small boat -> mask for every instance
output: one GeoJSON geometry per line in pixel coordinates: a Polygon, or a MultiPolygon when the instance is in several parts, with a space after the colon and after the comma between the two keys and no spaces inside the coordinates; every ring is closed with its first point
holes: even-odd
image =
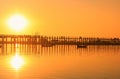
{"type": "Polygon", "coordinates": [[[0,49],[2,46],[3,45],[0,45],[0,49]]]}
{"type": "Polygon", "coordinates": [[[40,46],[45,47],[52,47],[54,45],[52,44],[43,44],[40,46]]]}
{"type": "Polygon", "coordinates": [[[77,48],[87,48],[87,45],[77,45],[77,48]]]}

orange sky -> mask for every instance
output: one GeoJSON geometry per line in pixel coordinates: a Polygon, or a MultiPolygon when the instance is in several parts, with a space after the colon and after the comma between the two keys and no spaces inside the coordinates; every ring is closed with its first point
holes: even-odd
{"type": "Polygon", "coordinates": [[[13,34],[17,33],[15,31],[10,29],[10,27],[6,25],[6,22],[9,17],[17,13],[18,13],[24,16],[28,19],[29,23],[29,24],[25,29],[18,33],[19,34],[31,34],[36,32],[42,35],[51,35],[49,36],[55,35],[74,36],[88,36],[95,37],[93,36],[108,37],[120,37],[120,30],[119,32],[120,26],[120,0],[0,0],[0,33],[3,34],[13,34]]]}

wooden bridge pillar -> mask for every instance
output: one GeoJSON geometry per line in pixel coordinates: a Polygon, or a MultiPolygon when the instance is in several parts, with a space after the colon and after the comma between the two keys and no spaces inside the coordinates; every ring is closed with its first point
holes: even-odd
{"type": "Polygon", "coordinates": [[[24,36],[25,42],[25,53],[26,51],[26,42],[27,44],[26,40],[26,36],[24,36]]]}
{"type": "Polygon", "coordinates": [[[11,54],[12,52],[12,36],[10,41],[11,47],[11,54]]]}
{"type": "Polygon", "coordinates": [[[6,54],[7,52],[7,41],[8,43],[7,38],[8,38],[7,36],[5,42],[6,40],[6,54]]]}
{"type": "Polygon", "coordinates": [[[4,36],[2,36],[2,53],[4,53],[4,36]]]}

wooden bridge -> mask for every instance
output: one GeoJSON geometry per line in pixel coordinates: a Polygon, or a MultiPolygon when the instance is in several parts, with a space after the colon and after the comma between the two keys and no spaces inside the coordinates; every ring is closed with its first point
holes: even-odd
{"type": "MultiPolygon", "coordinates": [[[[50,36],[34,35],[0,35],[0,50],[1,54],[4,54],[4,52],[8,52],[10,49],[10,52],[18,52],[19,49],[19,52],[28,52],[30,53],[39,51],[37,52],[43,52],[44,47],[52,47],[52,49],[59,50],[59,46],[64,45],[68,45],[66,46],[62,46],[65,47],[69,47],[69,45],[120,45],[120,39],[118,38],[99,38],[83,37],[71,37],[59,36],[53,37],[55,36],[50,36]]],[[[48,50],[50,48],[44,48],[48,50]]],[[[75,47],[77,46],[72,46],[75,47]]]]}
{"type": "Polygon", "coordinates": [[[120,39],[118,38],[92,38],[88,37],[90,38],[86,37],[73,37],[57,36],[56,37],[50,36],[52,37],[37,35],[0,35],[0,44],[34,44],[47,45],[51,45],[49,44],[54,45],[76,45],[80,44],[85,45],[120,45],[120,39]]]}

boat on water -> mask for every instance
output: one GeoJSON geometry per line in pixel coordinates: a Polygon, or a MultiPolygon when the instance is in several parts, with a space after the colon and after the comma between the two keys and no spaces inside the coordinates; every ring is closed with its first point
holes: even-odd
{"type": "Polygon", "coordinates": [[[77,48],[87,48],[87,45],[77,45],[77,48]]]}
{"type": "Polygon", "coordinates": [[[40,46],[45,47],[52,47],[54,45],[52,44],[43,44],[40,46]]]}
{"type": "Polygon", "coordinates": [[[2,46],[3,45],[0,45],[0,49],[2,46]]]}

